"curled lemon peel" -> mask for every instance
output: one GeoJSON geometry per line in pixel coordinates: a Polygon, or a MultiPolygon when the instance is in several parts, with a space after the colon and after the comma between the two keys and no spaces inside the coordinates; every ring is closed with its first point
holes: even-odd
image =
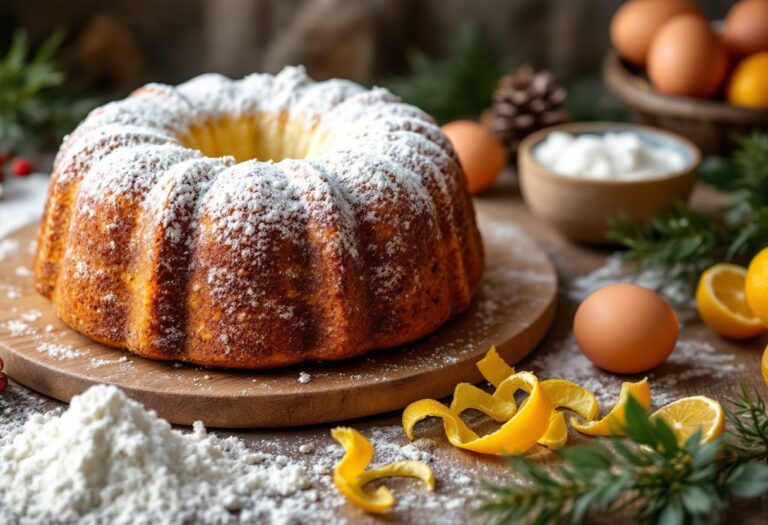
{"type": "Polygon", "coordinates": [[[562,412],[555,410],[554,409],[550,415],[548,426],[545,432],[536,443],[551,449],[555,449],[563,446],[567,442],[568,434],[565,418],[562,412]]]}
{"type": "Polygon", "coordinates": [[[564,408],[574,412],[589,422],[595,419],[599,414],[599,404],[595,395],[584,387],[563,379],[549,379],[541,382],[542,387],[549,398],[554,410],[550,418],[549,425],[544,435],[539,439],[538,444],[551,449],[559,448],[567,442],[568,433],[564,415],[556,408],[564,408]]]}
{"type": "MultiPolygon", "coordinates": [[[[538,379],[531,372],[518,372],[502,380],[497,389],[503,393],[520,389],[529,393],[528,398],[513,415],[497,431],[480,437],[462,421],[454,410],[434,400],[427,399],[414,402],[403,411],[403,427],[408,438],[413,440],[413,428],[420,421],[428,417],[442,417],[445,434],[451,444],[459,448],[492,455],[514,455],[523,453],[533,447],[548,427],[552,406],[538,379]]],[[[486,393],[482,404],[477,404],[485,409],[491,406],[490,411],[494,411],[493,404],[505,402],[486,393]]],[[[473,390],[463,387],[464,391],[476,393],[479,389],[473,390]]],[[[510,410],[506,407],[499,410],[510,410]]],[[[470,408],[468,403],[464,408],[470,408]]]]}
{"type": "Polygon", "coordinates": [[[479,388],[467,383],[461,383],[456,386],[452,402],[450,406],[450,410],[459,415],[466,410],[471,409],[479,410],[496,421],[501,422],[507,421],[513,417],[517,410],[517,406],[512,395],[508,399],[504,399],[496,395],[498,391],[492,395],[479,388]]]}
{"type": "Polygon", "coordinates": [[[600,420],[583,422],[574,417],[570,421],[571,426],[578,431],[586,435],[595,436],[623,435],[623,429],[626,423],[626,407],[627,401],[630,395],[636,399],[644,409],[648,410],[651,400],[651,393],[649,384],[646,377],[643,380],[635,383],[623,382],[618,400],[608,414],[600,420]]]}
{"type": "Polygon", "coordinates": [[[365,470],[373,457],[374,450],[371,444],[357,430],[347,427],[338,427],[331,430],[332,437],[342,445],[346,452],[334,469],[333,480],[336,487],[350,502],[368,512],[377,513],[384,513],[395,504],[395,499],[387,487],[381,486],[372,492],[364,491],[363,486],[371,481],[385,477],[403,476],[421,479],[430,491],[434,489],[435,483],[434,475],[430,467],[419,461],[400,461],[369,470],[365,470]]]}
{"type": "Polygon", "coordinates": [[[515,374],[515,369],[509,366],[500,356],[497,351],[495,346],[492,346],[481,360],[475,364],[484,378],[496,388],[507,378],[515,374]]]}

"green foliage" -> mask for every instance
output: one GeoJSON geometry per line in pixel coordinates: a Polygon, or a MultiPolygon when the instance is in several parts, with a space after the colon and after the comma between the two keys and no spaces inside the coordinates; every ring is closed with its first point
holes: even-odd
{"type": "Polygon", "coordinates": [[[54,144],[93,107],[94,101],[86,99],[76,99],[64,96],[57,88],[63,84],[66,76],[54,65],[53,58],[63,39],[63,31],[57,31],[44,41],[35,52],[31,52],[26,32],[20,31],[14,34],[8,53],[0,59],[0,152],[15,151],[54,144]]]}
{"type": "Polygon", "coordinates": [[[637,263],[639,269],[653,268],[665,270],[671,280],[681,280],[693,288],[701,272],[714,263],[725,261],[745,263],[768,244],[768,135],[757,133],[742,141],[740,149],[731,160],[709,159],[701,168],[702,179],[715,185],[728,193],[728,204],[722,221],[703,216],[680,202],[671,213],[659,215],[647,226],[640,226],[625,218],[617,218],[611,222],[609,238],[628,248],[625,257],[637,263]]]}
{"type": "Polygon", "coordinates": [[[680,446],[666,423],[660,419],[652,419],[637,401],[630,397],[627,406],[626,438],[598,439],[591,444],[560,449],[558,462],[550,466],[540,466],[523,457],[508,459],[515,475],[501,484],[484,483],[484,497],[478,511],[487,523],[499,525],[515,523],[524,518],[537,525],[584,523],[600,514],[620,512],[629,513],[642,523],[685,524],[695,525],[715,522],[726,510],[734,497],[753,498],[768,492],[768,466],[763,463],[768,457],[768,417],[763,400],[757,395],[751,397],[743,387],[741,397],[734,401],[734,411],[726,413],[738,444],[728,446],[722,437],[708,443],[701,443],[700,434],[694,435],[680,446]]]}
{"type": "Polygon", "coordinates": [[[432,59],[422,51],[414,50],[409,53],[408,58],[411,74],[405,77],[394,78],[384,83],[391,91],[401,97],[403,101],[419,107],[434,117],[438,122],[443,123],[460,118],[475,118],[490,105],[492,92],[495,88],[501,73],[497,60],[477,27],[466,23],[459,30],[447,56],[441,60],[432,59]]]}

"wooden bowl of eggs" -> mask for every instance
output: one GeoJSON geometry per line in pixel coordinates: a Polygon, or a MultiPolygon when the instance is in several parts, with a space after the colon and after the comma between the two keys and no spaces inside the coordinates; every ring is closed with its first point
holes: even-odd
{"type": "Polygon", "coordinates": [[[533,213],[574,241],[590,244],[603,244],[609,241],[606,236],[612,218],[627,217],[645,225],[658,213],[670,210],[676,201],[687,201],[692,191],[701,159],[699,148],[684,137],[660,129],[631,124],[594,122],[565,124],[543,129],[528,136],[521,144],[518,155],[518,175],[523,198],[533,213]]]}
{"type": "Polygon", "coordinates": [[[665,129],[683,135],[698,145],[705,154],[729,155],[737,146],[739,138],[756,131],[768,132],[768,0],[740,0],[729,10],[723,22],[714,23],[705,18],[694,2],[687,0],[628,0],[614,15],[611,25],[611,40],[616,51],[607,56],[603,64],[603,80],[610,91],[625,104],[636,122],[665,129]]]}

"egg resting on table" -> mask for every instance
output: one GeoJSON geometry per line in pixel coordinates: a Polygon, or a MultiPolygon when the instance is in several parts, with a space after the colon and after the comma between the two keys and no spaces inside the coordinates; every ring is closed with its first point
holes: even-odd
{"type": "Polygon", "coordinates": [[[665,361],[674,349],[678,336],[678,320],[672,308],[655,292],[633,284],[616,284],[602,287],[587,297],[578,308],[574,320],[574,336],[584,355],[599,367],[611,372],[623,374],[641,373],[656,367],[665,361]]]}

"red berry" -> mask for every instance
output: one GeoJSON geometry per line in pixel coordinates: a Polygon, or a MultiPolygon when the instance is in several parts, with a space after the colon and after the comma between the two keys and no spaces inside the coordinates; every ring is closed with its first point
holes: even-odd
{"type": "Polygon", "coordinates": [[[1,358],[0,359],[0,371],[2,371],[4,367],[4,364],[1,358]]]}
{"type": "Polygon", "coordinates": [[[0,393],[2,393],[6,388],[8,383],[8,379],[6,375],[2,373],[0,373],[0,393]]]}
{"type": "Polygon", "coordinates": [[[11,170],[14,175],[18,177],[23,177],[28,175],[32,173],[33,167],[31,162],[23,158],[17,158],[12,162],[11,166],[11,170]]]}
{"type": "Polygon", "coordinates": [[[0,154],[0,167],[1,167],[5,164],[6,158],[6,156],[1,153],[0,154]]]}

